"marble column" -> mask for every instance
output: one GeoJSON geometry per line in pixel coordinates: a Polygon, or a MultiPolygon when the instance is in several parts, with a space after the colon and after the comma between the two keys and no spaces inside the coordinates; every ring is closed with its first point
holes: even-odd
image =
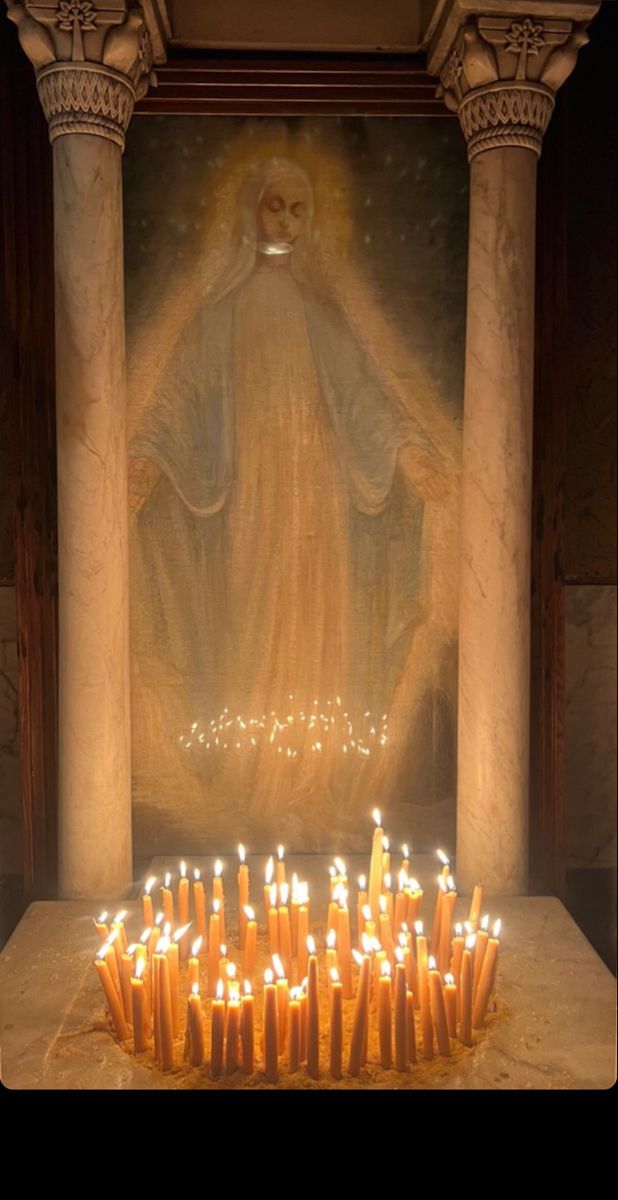
{"type": "Polygon", "coordinates": [[[555,90],[573,68],[579,47],[589,40],[582,25],[568,19],[568,8],[590,19],[598,6],[556,4],[562,19],[554,18],[549,3],[545,16],[517,14],[511,2],[506,16],[465,15],[464,25],[454,23],[446,47],[444,33],[428,64],[440,77],[445,103],[458,113],[470,160],[470,204],[461,521],[457,821],[456,867],[459,888],[467,892],[481,879],[489,893],[520,894],[527,891],[529,754],[530,584],[536,165],[553,107],[555,90]]]}
{"type": "Polygon", "coordinates": [[[123,896],[132,879],[129,654],[128,623],[128,518],[125,416],[125,356],[121,154],[136,95],[143,90],[152,64],[147,33],[140,12],[117,0],[107,0],[105,5],[78,3],[68,6],[44,4],[12,5],[8,13],[17,25],[21,43],[37,69],[37,86],[53,143],[54,193],[57,446],[58,454],[59,650],[59,876],[62,897],[109,899],[123,896]]]}

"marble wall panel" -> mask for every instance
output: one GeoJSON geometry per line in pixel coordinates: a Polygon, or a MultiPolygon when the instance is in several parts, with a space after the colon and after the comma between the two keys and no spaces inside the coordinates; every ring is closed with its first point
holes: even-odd
{"type": "Polygon", "coordinates": [[[565,771],[567,867],[613,867],[616,859],[616,616],[617,586],[572,585],[566,588],[566,738],[565,771]]]}

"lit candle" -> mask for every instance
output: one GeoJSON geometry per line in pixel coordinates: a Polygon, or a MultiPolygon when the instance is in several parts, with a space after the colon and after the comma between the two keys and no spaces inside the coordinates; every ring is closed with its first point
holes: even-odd
{"type": "Polygon", "coordinates": [[[246,905],[244,910],[246,919],[245,928],[245,941],[243,961],[243,971],[244,979],[252,983],[255,968],[255,964],[257,933],[257,924],[254,910],[251,906],[246,905]]]}
{"type": "Polygon", "coordinates": [[[379,899],[380,914],[379,921],[379,939],[385,951],[392,969],[394,961],[395,948],[393,939],[391,923],[386,896],[382,895],[379,899]]]}
{"type": "Polygon", "coordinates": [[[429,957],[429,982],[432,1017],[438,1045],[439,1053],[444,1056],[450,1056],[450,1045],[441,978],[434,957],[429,957]]]}
{"type": "Polygon", "coordinates": [[[347,904],[348,892],[342,887],[339,910],[338,927],[339,941],[338,945],[339,965],[342,987],[342,994],[344,999],[353,999],[350,916],[347,904]]]}
{"type": "Polygon", "coordinates": [[[312,1078],[319,1079],[319,1003],[318,980],[318,965],[314,938],[310,934],[307,940],[308,957],[308,989],[307,1012],[307,1071],[312,1078]]]}
{"type": "Polygon", "coordinates": [[[342,1075],[343,1016],[342,1002],[343,996],[343,991],[337,970],[334,967],[331,971],[330,990],[330,1073],[336,1079],[340,1079],[342,1075]]]}
{"type": "Polygon", "coordinates": [[[161,935],[161,930],[163,919],[163,913],[161,912],[155,916],[155,923],[151,929],[148,942],[147,949],[149,959],[152,959],[157,945],[161,935]]]}
{"type": "Polygon", "coordinates": [[[441,928],[442,904],[447,891],[447,882],[442,874],[437,878],[438,886],[431,940],[431,952],[434,957],[437,956],[439,949],[441,928]]]}
{"type": "Polygon", "coordinates": [[[117,932],[112,932],[102,948],[104,952],[102,957],[106,963],[111,979],[116,991],[119,1000],[122,1006],[122,993],[120,971],[118,965],[118,957],[116,949],[117,932]]]}
{"type": "Polygon", "coordinates": [[[192,986],[191,991],[188,997],[187,1026],[189,1031],[190,1049],[190,1061],[192,1066],[201,1066],[204,1061],[204,1032],[202,1006],[199,991],[199,985],[196,981],[192,986]]]}
{"type": "Polygon", "coordinates": [[[237,878],[238,892],[239,936],[239,947],[242,952],[245,947],[247,920],[245,910],[249,903],[249,872],[246,860],[245,849],[243,845],[239,844],[238,848],[239,862],[239,866],[237,878]]]}
{"type": "Polygon", "coordinates": [[[498,920],[494,924],[492,935],[488,940],[478,984],[473,1004],[472,1023],[473,1028],[479,1028],[483,1025],[489,1001],[493,988],[499,948],[499,935],[502,921],[498,920]]]}
{"type": "Polygon", "coordinates": [[[477,933],[479,921],[484,897],[484,887],[481,883],[474,886],[470,907],[468,920],[472,928],[472,932],[477,933]]]}
{"type": "MultiPolygon", "coordinates": [[[[178,885],[178,922],[180,926],[184,926],[188,930],[190,924],[189,915],[189,881],[186,875],[186,865],[184,861],[180,863],[180,877],[178,885]]],[[[188,952],[188,937],[185,931],[178,940],[180,956],[183,962],[186,960],[188,952]]]]}
{"type": "Polygon", "coordinates": [[[488,932],[489,916],[485,915],[481,921],[481,927],[478,931],[474,951],[474,958],[473,981],[472,987],[473,995],[473,1005],[476,998],[481,973],[489,936],[488,932]]]}
{"type": "Polygon", "coordinates": [[[358,879],[357,914],[357,939],[360,944],[365,924],[364,909],[367,905],[368,895],[366,888],[366,877],[362,874],[358,879]]]}
{"type": "Polygon", "coordinates": [[[211,1024],[211,1077],[217,1079],[222,1073],[223,1067],[224,1053],[225,1015],[224,985],[222,980],[218,979],[216,985],[216,996],[212,1003],[211,1024]]]}
{"type": "Polygon", "coordinates": [[[406,971],[403,959],[403,951],[398,948],[396,952],[395,977],[395,995],[394,1004],[395,1012],[394,1021],[395,1043],[395,1068],[399,1071],[406,1071],[408,1064],[408,1041],[407,1030],[408,1018],[406,1004],[407,987],[406,980],[406,971]]]}
{"type": "Polygon", "coordinates": [[[298,954],[298,913],[301,901],[300,899],[298,879],[297,875],[293,873],[292,880],[292,885],[290,909],[290,918],[292,955],[295,959],[298,954]]]}
{"type": "Polygon", "coordinates": [[[271,957],[275,954],[279,953],[279,917],[277,903],[277,888],[276,884],[272,884],[270,890],[270,901],[268,909],[268,933],[270,953],[271,957]]]}
{"type": "Polygon", "coordinates": [[[289,991],[288,982],[280,955],[273,955],[273,965],[276,977],[277,1013],[277,1022],[279,1053],[283,1055],[285,1048],[287,1031],[288,1015],[289,991]]]}
{"type": "Polygon", "coordinates": [[[130,1031],[124,1016],[123,1006],[111,976],[107,956],[108,945],[104,944],[99,951],[95,960],[95,965],[107,1002],[118,1039],[122,1041],[130,1037],[130,1031]]]}
{"type": "Polygon", "coordinates": [[[472,977],[473,973],[472,954],[475,946],[476,934],[471,934],[466,939],[462,960],[460,980],[460,1025],[459,1040],[466,1046],[472,1046],[472,977]]]}
{"type": "Polygon", "coordinates": [[[423,898],[423,890],[416,879],[410,879],[406,888],[407,900],[407,914],[406,923],[409,928],[414,928],[419,916],[423,898]]]}
{"type": "Polygon", "coordinates": [[[162,937],[159,942],[155,956],[155,961],[158,960],[159,980],[158,998],[159,1004],[159,1019],[161,1064],[162,1070],[170,1070],[173,1066],[173,1039],[172,1000],[171,994],[169,965],[167,954],[169,947],[169,941],[168,937],[162,937]]]}
{"type": "Polygon", "coordinates": [[[465,940],[463,934],[463,927],[459,922],[455,926],[455,935],[452,941],[452,950],[449,968],[449,972],[453,976],[457,992],[456,1010],[458,1020],[460,1013],[460,980],[461,966],[465,940]]]}
{"type": "Polygon", "coordinates": [[[401,847],[402,856],[401,871],[404,875],[408,875],[410,864],[410,853],[409,848],[407,844],[403,844],[401,847]]]}
{"type": "Polygon", "coordinates": [[[274,861],[272,855],[266,864],[265,873],[264,899],[265,909],[267,913],[271,905],[271,888],[274,871],[274,861]]]}
{"type": "Polygon", "coordinates": [[[304,883],[301,895],[302,902],[298,910],[298,958],[297,969],[298,973],[297,978],[303,980],[307,974],[308,953],[307,948],[307,938],[309,935],[309,900],[308,887],[304,883]]]}
{"type": "Polygon", "coordinates": [[[300,1032],[301,988],[295,987],[290,990],[290,999],[288,1012],[289,1018],[288,1059],[288,1072],[293,1075],[298,1070],[300,1062],[301,1041],[300,1032]]]}
{"type": "Polygon", "coordinates": [[[415,1016],[414,999],[413,993],[408,990],[406,994],[407,1042],[408,1062],[414,1064],[417,1062],[416,1047],[415,1016]]]}
{"type": "Polygon", "coordinates": [[[299,1002],[300,1006],[300,1063],[306,1062],[307,1056],[307,1010],[308,996],[307,992],[308,986],[308,978],[304,977],[301,985],[299,1002]]]}
{"type": "Polygon", "coordinates": [[[438,965],[441,974],[445,973],[449,967],[451,951],[451,934],[453,917],[457,894],[454,887],[454,882],[450,876],[446,886],[450,889],[443,895],[441,914],[439,948],[437,957],[438,965]]]}
{"type": "Polygon", "coordinates": [[[381,817],[380,810],[375,808],[372,815],[376,826],[373,836],[369,878],[368,901],[374,922],[377,922],[379,917],[379,898],[382,888],[382,855],[383,851],[382,842],[385,833],[381,825],[381,817]]]}
{"type": "Polygon", "coordinates": [[[175,931],[173,937],[169,943],[167,954],[168,967],[170,980],[173,1036],[177,1038],[179,1031],[179,995],[180,991],[179,972],[179,947],[181,940],[186,934],[189,926],[185,925],[175,931]]]}
{"type": "Polygon", "coordinates": [[[241,1035],[242,1057],[242,1069],[245,1074],[252,1074],[254,1070],[254,999],[252,991],[252,986],[248,979],[244,979],[244,992],[241,1003],[241,1035]]]}
{"type": "Polygon", "coordinates": [[[105,922],[108,914],[105,910],[101,914],[98,919],[96,917],[94,920],[95,927],[103,943],[106,942],[109,936],[109,930],[108,926],[105,922]]]}
{"type": "Polygon", "coordinates": [[[423,933],[423,927],[422,922],[418,921],[415,926],[417,935],[416,940],[416,954],[419,1000],[421,1019],[421,1034],[423,1055],[427,1059],[433,1059],[433,1030],[431,1012],[428,973],[428,959],[427,940],[423,933]]]}
{"type": "Polygon", "coordinates": [[[194,876],[193,893],[196,927],[196,931],[202,938],[202,945],[205,946],[207,942],[206,903],[204,884],[201,878],[199,869],[194,869],[194,876]]]}
{"type": "Polygon", "coordinates": [[[161,896],[161,900],[164,922],[169,923],[170,927],[174,927],[174,910],[173,895],[170,887],[171,881],[171,873],[166,873],[164,880],[164,885],[160,888],[161,896]]]}
{"type": "MultiPolygon", "coordinates": [[[[224,943],[219,946],[219,976],[226,987],[229,976],[228,968],[232,966],[232,976],[235,972],[235,966],[229,962],[227,954],[227,945],[224,943]]],[[[227,990],[224,990],[224,995],[227,1000],[227,990]]]]}
{"type": "Polygon", "coordinates": [[[208,953],[208,995],[212,997],[216,995],[219,976],[219,961],[220,927],[219,901],[213,902],[213,912],[210,917],[209,924],[208,953]]]}
{"type": "Polygon", "coordinates": [[[399,872],[398,881],[398,890],[395,896],[394,919],[394,932],[398,933],[401,928],[407,921],[407,905],[408,899],[405,890],[407,883],[407,878],[406,874],[403,870],[399,872]]]}
{"type": "Polygon", "coordinates": [[[187,971],[187,995],[193,994],[194,985],[197,984],[199,992],[199,954],[202,943],[202,938],[200,935],[193,943],[191,949],[191,955],[188,962],[187,971]]]}
{"type": "Polygon", "coordinates": [[[154,914],[151,891],[157,878],[153,876],[148,879],[144,887],[144,891],[142,897],[144,925],[152,927],[154,920],[154,914]]]}
{"type": "Polygon", "coordinates": [[[326,937],[326,973],[329,996],[333,969],[337,971],[338,965],[338,960],[336,946],[336,933],[332,928],[326,937]]]}
{"type": "Polygon", "coordinates": [[[222,942],[226,942],[225,929],[225,917],[224,896],[222,875],[223,865],[221,860],[216,859],[214,867],[214,872],[212,884],[212,890],[213,908],[215,900],[219,902],[220,926],[220,938],[222,942]]]}
{"type": "Polygon", "coordinates": [[[376,923],[373,918],[372,913],[372,909],[368,903],[363,910],[364,925],[363,932],[361,935],[361,941],[363,936],[374,938],[376,931],[376,923]]]}
{"type": "Polygon", "coordinates": [[[279,889],[286,881],[286,871],[284,855],[285,853],[283,845],[279,845],[277,851],[276,876],[276,884],[279,889]]]}
{"type": "Polygon", "coordinates": [[[129,1023],[133,1022],[132,1021],[131,977],[132,979],[134,968],[134,958],[135,946],[131,945],[121,956],[120,976],[121,994],[125,1019],[129,1023]]]}
{"type": "Polygon", "coordinates": [[[391,967],[389,962],[386,960],[381,963],[381,973],[378,982],[378,1012],[380,1061],[383,1068],[388,1069],[392,1068],[392,1035],[391,967]]]}
{"type": "Polygon", "coordinates": [[[364,1052],[365,1040],[368,1017],[370,972],[370,958],[368,954],[361,955],[357,951],[353,951],[353,955],[360,968],[359,978],[348,1064],[348,1073],[354,1077],[359,1075],[364,1052]]]}
{"type": "Polygon", "coordinates": [[[338,904],[335,898],[331,898],[328,905],[327,918],[327,933],[333,931],[337,934],[338,926],[338,904]]]}
{"type": "Polygon", "coordinates": [[[457,1034],[457,995],[458,991],[455,979],[452,973],[445,974],[444,1000],[448,1032],[450,1038],[455,1038],[457,1034]]]}
{"type": "Polygon", "coordinates": [[[147,1024],[147,1011],[145,985],[142,977],[146,964],[144,959],[138,959],[135,968],[135,974],[130,981],[133,1034],[133,1054],[142,1053],[146,1048],[147,1024]]]}
{"type": "Polygon", "coordinates": [[[239,1063],[240,1013],[240,999],[237,985],[230,994],[230,998],[227,1005],[226,1024],[226,1053],[225,1060],[226,1074],[232,1074],[238,1069],[239,1063]]]}
{"type": "Polygon", "coordinates": [[[382,841],[382,876],[390,875],[391,867],[390,842],[388,836],[383,836],[382,841]]]}
{"type": "MultiPolygon", "coordinates": [[[[348,883],[347,869],[345,864],[339,856],[334,859],[334,864],[337,872],[336,881],[336,888],[342,888],[347,889],[348,883]]],[[[335,894],[334,898],[337,898],[335,894]]]]}
{"type": "Polygon", "coordinates": [[[277,1018],[277,1003],[276,988],[273,982],[273,970],[267,969],[264,974],[263,1007],[264,1066],[266,1078],[270,1083],[276,1083],[278,1079],[278,1041],[277,1018]]]}
{"type": "Polygon", "coordinates": [[[292,949],[291,930],[288,905],[289,887],[284,881],[280,886],[280,902],[278,912],[279,953],[283,964],[286,977],[291,978],[292,958],[292,949]]]}

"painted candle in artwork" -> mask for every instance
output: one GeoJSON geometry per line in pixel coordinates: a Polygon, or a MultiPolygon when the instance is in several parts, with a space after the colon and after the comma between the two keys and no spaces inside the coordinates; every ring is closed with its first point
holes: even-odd
{"type": "Polygon", "coordinates": [[[449,842],[453,821],[460,425],[457,404],[462,352],[463,282],[463,221],[449,218],[449,207],[466,209],[457,154],[429,128],[422,131],[438,162],[446,155],[455,199],[443,196],[444,180],[437,179],[423,205],[443,204],[440,221],[416,220],[419,154],[414,123],[364,120],[259,122],[169,118],[143,122],[126,155],[133,771],[136,836],[140,850],[233,848],[239,839],[258,851],[282,840],[292,849],[355,849],[371,806],[389,811],[389,825],[420,847],[435,835],[449,842]],[[154,128],[155,160],[170,172],[180,146],[191,146],[183,167],[164,188],[143,160],[154,128]]]}

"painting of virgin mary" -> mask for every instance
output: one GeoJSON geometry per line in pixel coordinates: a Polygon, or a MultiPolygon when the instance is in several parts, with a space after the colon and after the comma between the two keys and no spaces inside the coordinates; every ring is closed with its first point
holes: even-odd
{"type": "Polygon", "coordinates": [[[191,777],[193,823],[218,833],[229,823],[255,846],[274,834],[315,847],[334,824],[345,829],[378,788],[381,800],[401,776],[416,713],[453,646],[450,595],[441,595],[442,615],[434,611],[436,575],[452,547],[457,448],[451,429],[409,376],[403,385],[381,336],[379,318],[347,293],[345,273],[323,255],[312,178],[293,156],[275,155],[254,161],[238,187],[229,252],[198,305],[179,330],[170,354],[133,423],[129,448],[132,525],[132,588],[139,601],[131,628],[137,685],[166,713],[151,739],[182,760],[185,780],[191,777]]]}

